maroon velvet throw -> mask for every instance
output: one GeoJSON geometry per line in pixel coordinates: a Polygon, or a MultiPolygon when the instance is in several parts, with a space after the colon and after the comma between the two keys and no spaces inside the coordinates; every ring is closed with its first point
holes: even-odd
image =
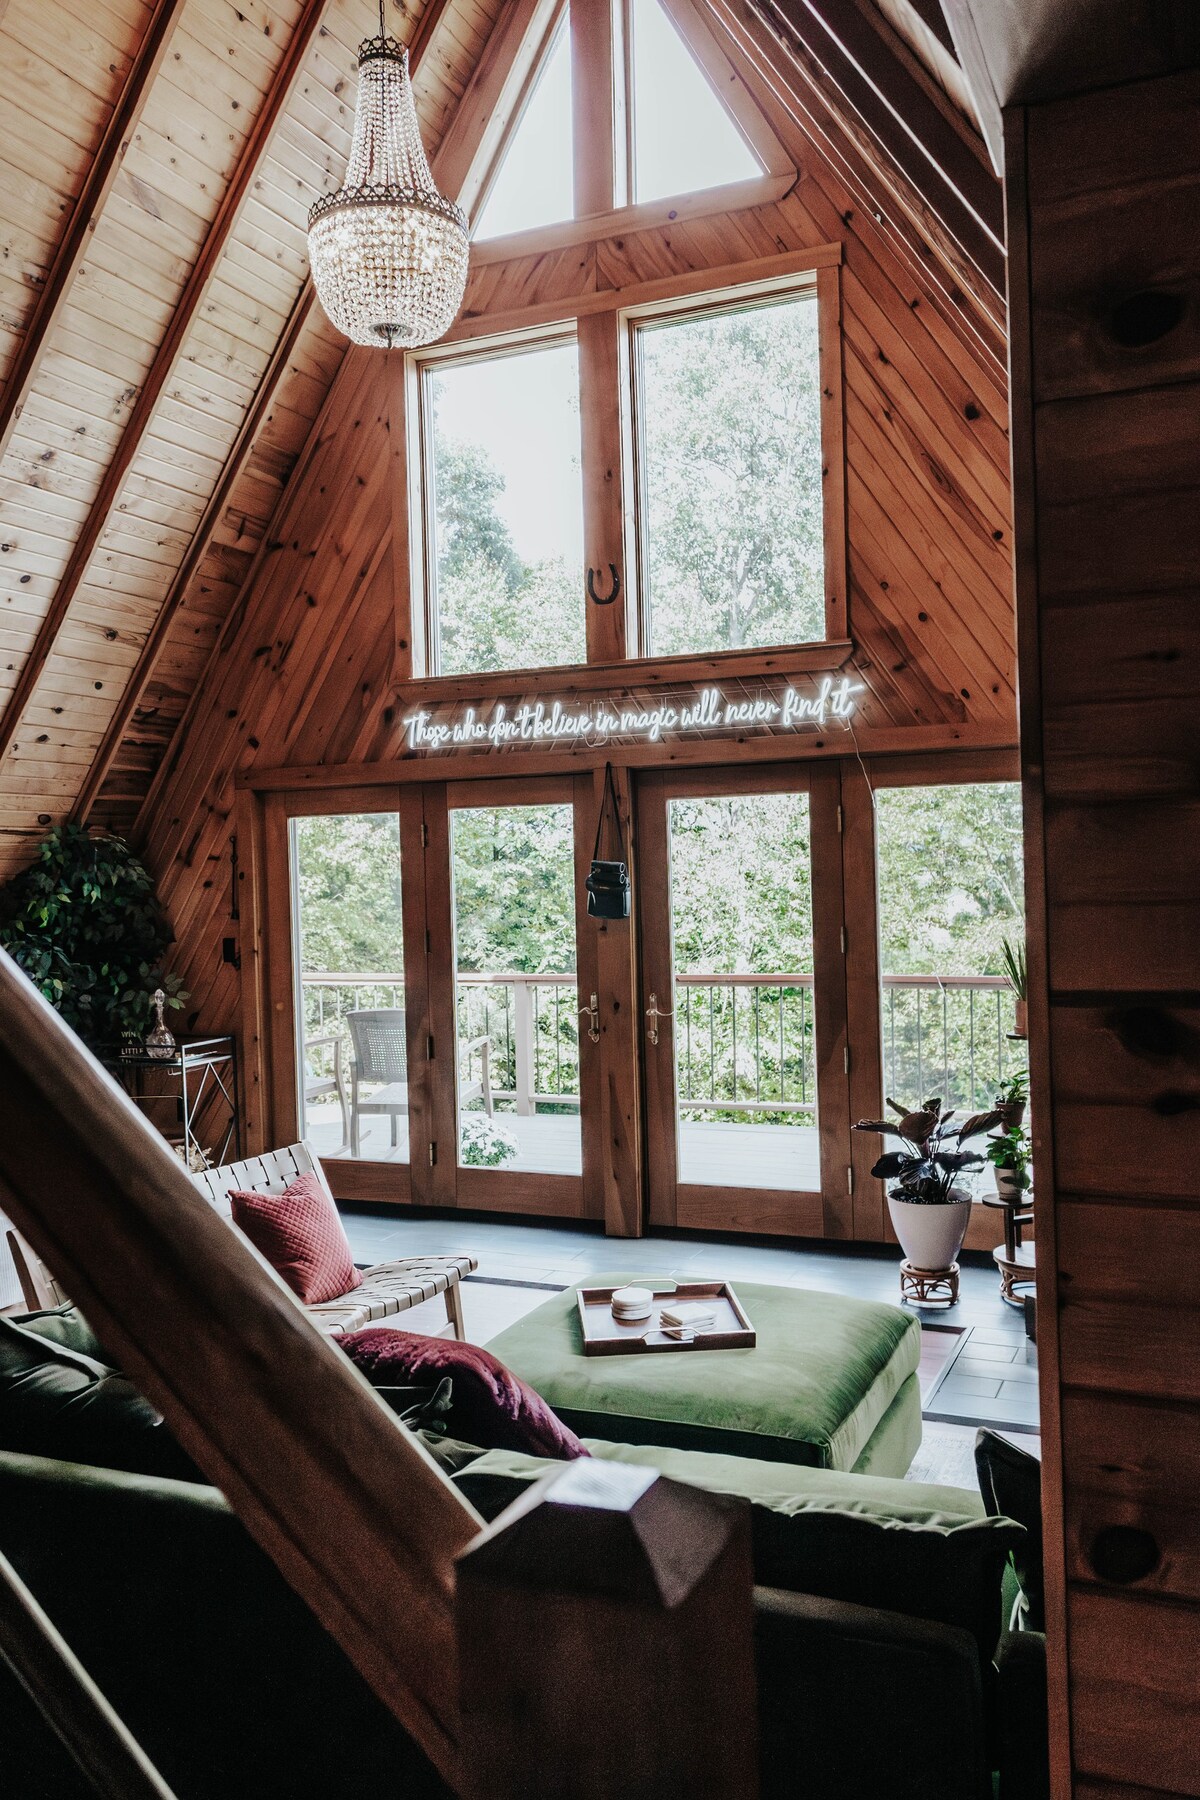
{"type": "Polygon", "coordinates": [[[454,1401],[446,1424],[450,1435],[483,1449],[508,1449],[563,1461],[588,1455],[583,1443],[560,1420],[540,1396],[485,1349],[467,1343],[381,1327],[371,1327],[343,1336],[337,1341],[373,1385],[402,1385],[451,1376],[454,1401]]]}

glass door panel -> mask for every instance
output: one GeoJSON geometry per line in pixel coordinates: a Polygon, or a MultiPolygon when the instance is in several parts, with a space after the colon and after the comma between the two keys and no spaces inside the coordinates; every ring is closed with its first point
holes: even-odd
{"type": "MultiPolygon", "coordinates": [[[[1002,1083],[1027,1068],[1026,1045],[1013,1039],[1015,995],[1004,973],[1004,944],[1023,945],[1023,853],[1021,792],[1016,781],[881,787],[875,797],[882,991],[882,1060],[884,1093],[907,1105],[934,1096],[965,1114],[989,1109],[1002,1083]]],[[[994,1193],[994,1172],[989,1165],[971,1180],[978,1197],[994,1193]]]]}
{"type": "Polygon", "coordinates": [[[579,1002],[576,968],[575,832],[573,806],[565,804],[455,806],[451,818],[460,1167],[574,1177],[582,1176],[579,1002]]]}
{"type": "Polygon", "coordinates": [[[675,1066],[679,1182],[705,1185],[819,1191],[810,823],[808,794],[760,794],[676,799],[668,801],[675,1066]]]}
{"type": "Polygon", "coordinates": [[[409,1163],[409,1078],[399,819],[395,812],[345,813],[290,818],[289,851],[293,921],[297,1097],[303,1135],[323,1157],[398,1164],[409,1163]]]}

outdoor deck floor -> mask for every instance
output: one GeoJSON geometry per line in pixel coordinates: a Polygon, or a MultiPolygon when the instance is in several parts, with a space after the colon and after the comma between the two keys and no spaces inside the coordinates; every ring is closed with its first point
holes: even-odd
{"type": "MultiPolygon", "coordinates": [[[[680,1130],[680,1181],[691,1183],[815,1192],[820,1190],[819,1143],[815,1127],[750,1123],[717,1123],[685,1119],[680,1130]]],[[[519,1144],[519,1154],[503,1167],[514,1172],[545,1172],[578,1176],[582,1171],[579,1115],[496,1113],[496,1123],[512,1134],[519,1144]]],[[[407,1124],[402,1115],[397,1120],[397,1145],[392,1148],[387,1118],[369,1117],[363,1120],[361,1159],[386,1162],[408,1160],[407,1124]]],[[[325,1155],[335,1153],[343,1135],[339,1116],[334,1108],[311,1108],[306,1136],[325,1155]]]]}

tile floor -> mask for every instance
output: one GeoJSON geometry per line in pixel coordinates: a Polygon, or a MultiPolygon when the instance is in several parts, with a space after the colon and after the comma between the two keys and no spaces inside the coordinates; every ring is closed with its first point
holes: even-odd
{"type": "MultiPolygon", "coordinates": [[[[464,1307],[469,1337],[483,1343],[538,1304],[546,1291],[601,1277],[673,1276],[700,1279],[709,1276],[811,1288],[895,1303],[898,1296],[897,1251],[885,1248],[778,1245],[675,1236],[614,1241],[584,1228],[468,1217],[425,1218],[382,1210],[345,1212],[346,1226],[355,1257],[360,1262],[424,1253],[468,1251],[479,1259],[478,1275],[464,1285],[464,1307]]],[[[923,1397],[928,1421],[969,1426],[992,1424],[1023,1435],[1038,1432],[1037,1350],[1025,1337],[1022,1315],[1000,1300],[994,1266],[964,1264],[958,1305],[921,1313],[929,1341],[923,1361],[923,1397]],[[946,1325],[960,1328],[957,1337],[936,1328],[946,1325]]],[[[407,1316],[413,1329],[438,1329],[445,1316],[439,1301],[407,1316]]]]}

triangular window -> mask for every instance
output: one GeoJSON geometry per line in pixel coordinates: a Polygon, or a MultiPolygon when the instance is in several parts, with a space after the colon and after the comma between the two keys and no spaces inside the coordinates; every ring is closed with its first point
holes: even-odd
{"type": "Polygon", "coordinates": [[[764,166],[752,150],[658,0],[630,0],[630,55],[634,202],[652,201],[762,176],[764,166]]]}
{"type": "Polygon", "coordinates": [[[492,238],[559,222],[574,217],[570,38],[565,16],[555,35],[522,113],[504,151],[503,158],[474,228],[475,239],[492,238]]]}

